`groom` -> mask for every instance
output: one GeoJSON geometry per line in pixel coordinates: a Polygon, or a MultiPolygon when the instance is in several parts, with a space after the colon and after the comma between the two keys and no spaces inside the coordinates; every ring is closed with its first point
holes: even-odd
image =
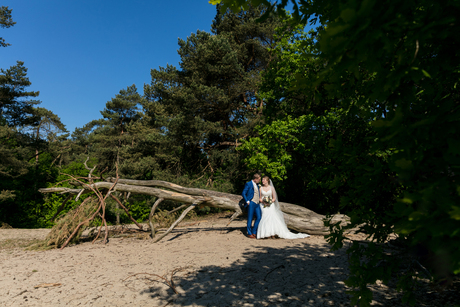
{"type": "Polygon", "coordinates": [[[242,193],[243,198],[248,210],[247,230],[247,234],[248,238],[256,238],[257,229],[262,215],[260,207],[258,203],[259,201],[259,190],[258,183],[260,182],[261,178],[260,174],[255,173],[252,180],[246,183],[244,189],[242,193]],[[256,219],[252,227],[252,221],[255,215],[256,219]]]}

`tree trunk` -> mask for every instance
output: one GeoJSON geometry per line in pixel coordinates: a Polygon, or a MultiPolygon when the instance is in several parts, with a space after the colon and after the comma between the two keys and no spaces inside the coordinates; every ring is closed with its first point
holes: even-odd
{"type": "MultiPolygon", "coordinates": [[[[209,190],[183,187],[166,181],[150,180],[139,180],[119,179],[114,189],[121,192],[127,192],[154,196],[160,199],[170,200],[191,205],[207,206],[219,208],[226,210],[236,211],[230,222],[236,217],[242,214],[239,204],[242,197],[238,195],[214,191],[209,190]],[[160,187],[164,189],[156,188],[160,187]]],[[[324,226],[323,219],[326,217],[304,207],[288,203],[280,202],[280,207],[283,212],[287,227],[293,230],[309,234],[318,235],[324,235],[329,234],[329,229],[324,226]]],[[[83,187],[79,189],[59,188],[48,188],[38,189],[42,193],[51,193],[58,192],[63,193],[78,194],[82,188],[86,190],[82,193],[88,193],[93,192],[87,187],[83,187]]],[[[95,189],[109,189],[115,181],[115,178],[107,178],[105,182],[98,182],[92,185],[95,189]]],[[[349,220],[348,216],[341,214],[337,214],[332,218],[332,222],[341,222],[342,225],[348,224],[349,220]]]]}

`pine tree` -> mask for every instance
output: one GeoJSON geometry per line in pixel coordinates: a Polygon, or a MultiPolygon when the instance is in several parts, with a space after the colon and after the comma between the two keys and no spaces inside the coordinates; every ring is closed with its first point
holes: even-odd
{"type": "MultiPolygon", "coordinates": [[[[42,102],[35,99],[40,93],[26,90],[31,85],[24,62],[18,61],[16,65],[12,66],[8,69],[0,69],[0,217],[0,221],[6,222],[16,226],[34,226],[38,225],[42,208],[43,198],[37,190],[40,187],[44,187],[47,181],[53,181],[55,173],[53,169],[53,164],[57,157],[61,156],[64,146],[66,135],[61,135],[67,131],[58,116],[46,109],[36,106],[42,102]],[[38,158],[44,156],[43,160],[38,158]]],[[[0,7],[0,27],[7,28],[14,25],[11,15],[12,10],[5,7],[0,7]]],[[[9,45],[0,37],[0,46],[5,47],[9,45]]]]}
{"type": "Polygon", "coordinates": [[[209,183],[224,176],[236,179],[240,168],[238,155],[235,150],[242,140],[252,135],[254,126],[262,120],[261,113],[263,102],[257,97],[260,80],[260,72],[266,68],[271,59],[267,48],[274,45],[274,29],[282,23],[277,19],[270,19],[261,23],[255,22],[263,13],[264,9],[255,9],[248,12],[217,14],[212,27],[212,33],[198,31],[185,40],[179,39],[180,69],[170,66],[151,71],[152,82],[143,89],[146,97],[145,113],[156,120],[156,124],[162,126],[170,141],[181,148],[178,158],[183,168],[175,170],[181,175],[196,173],[207,167],[209,183]],[[156,110],[163,110],[160,115],[156,110]]]}
{"type": "Polygon", "coordinates": [[[0,124],[11,126],[22,126],[34,123],[37,119],[34,115],[34,106],[41,102],[29,98],[33,97],[37,97],[40,92],[26,91],[26,90],[31,84],[27,76],[27,69],[24,65],[24,62],[18,61],[16,65],[5,70],[0,68],[0,124]]]}
{"type": "MultiPolygon", "coordinates": [[[[0,9],[0,28],[8,28],[15,25],[13,24],[17,23],[13,21],[11,13],[12,13],[12,9],[8,9],[8,7],[6,6],[1,6],[0,9]]],[[[0,47],[6,47],[10,45],[1,37],[0,38],[0,47]]]]}
{"type": "Polygon", "coordinates": [[[127,147],[133,146],[133,136],[129,132],[129,126],[140,119],[139,106],[143,98],[138,94],[136,86],[132,85],[120,91],[116,96],[106,103],[106,107],[101,111],[102,119],[92,121],[82,128],[76,130],[72,136],[77,141],[89,147],[89,153],[94,155],[97,159],[100,167],[107,168],[111,171],[115,171],[115,163],[119,164],[123,162],[123,152],[127,147]]]}
{"type": "Polygon", "coordinates": [[[35,119],[33,106],[40,102],[27,98],[38,96],[38,92],[27,92],[26,88],[32,84],[27,77],[27,68],[24,67],[24,63],[18,61],[17,65],[13,66],[5,70],[1,68],[0,81],[0,155],[2,158],[0,160],[0,202],[13,199],[16,194],[16,184],[10,179],[20,177],[28,172],[28,166],[27,157],[31,158],[33,150],[31,146],[32,140],[29,135],[20,132],[18,129],[23,127],[27,124],[33,123],[35,119]]]}

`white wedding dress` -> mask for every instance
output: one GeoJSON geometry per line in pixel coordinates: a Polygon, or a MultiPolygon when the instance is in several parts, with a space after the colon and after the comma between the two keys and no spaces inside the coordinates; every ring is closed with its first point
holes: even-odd
{"type": "Polygon", "coordinates": [[[284,239],[297,239],[309,237],[309,234],[299,233],[296,234],[289,231],[284,220],[284,216],[279,206],[277,195],[273,185],[271,185],[269,191],[264,191],[264,189],[260,187],[261,198],[268,196],[273,197],[276,201],[271,206],[265,207],[261,202],[260,204],[262,215],[257,231],[257,239],[260,239],[273,236],[277,236],[284,239]]]}

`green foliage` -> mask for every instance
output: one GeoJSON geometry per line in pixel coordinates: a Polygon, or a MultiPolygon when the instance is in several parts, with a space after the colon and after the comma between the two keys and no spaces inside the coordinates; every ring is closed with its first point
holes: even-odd
{"type": "Polygon", "coordinates": [[[339,204],[349,199],[356,203],[383,202],[394,199],[394,186],[388,178],[392,176],[380,152],[372,147],[374,143],[375,135],[369,123],[370,118],[357,116],[350,109],[345,109],[337,102],[347,97],[329,95],[325,95],[327,83],[321,84],[311,91],[296,88],[296,77],[300,74],[312,82],[316,80],[318,72],[324,65],[321,59],[316,56],[305,59],[301,56],[306,52],[310,54],[315,52],[314,40],[316,32],[304,33],[299,26],[289,34],[280,33],[273,54],[276,59],[264,73],[260,96],[264,98],[268,125],[262,126],[258,128],[259,137],[251,138],[240,147],[248,156],[245,161],[249,168],[262,170],[276,180],[283,200],[297,204],[300,199],[304,200],[301,204],[313,210],[328,214],[335,213],[343,208],[339,204]],[[371,184],[376,182],[375,175],[383,176],[379,183],[384,185],[376,192],[368,193],[376,188],[367,184],[363,185],[362,179],[367,177],[371,184]],[[376,172],[363,174],[364,169],[371,169],[378,165],[376,172]],[[358,188],[358,193],[353,192],[358,188]]]}
{"type": "MultiPolygon", "coordinates": [[[[155,199],[143,197],[142,198],[139,196],[129,201],[128,206],[130,214],[139,222],[143,222],[148,221],[151,208],[153,206],[154,202],[155,199]]],[[[124,221],[125,220],[120,221],[123,223],[124,221]]]]}
{"type": "Polygon", "coordinates": [[[43,196],[38,192],[38,188],[43,187],[48,180],[53,180],[57,173],[55,169],[49,167],[52,157],[48,154],[43,154],[41,163],[30,163],[24,164],[25,170],[23,174],[14,177],[2,182],[2,187],[10,191],[14,191],[14,197],[4,199],[0,208],[0,220],[6,222],[14,227],[44,227],[43,218],[48,206],[43,204],[43,196]]]}
{"type": "MultiPolygon", "coordinates": [[[[40,250],[54,248],[58,248],[62,246],[80,223],[84,222],[94,213],[95,209],[98,205],[98,202],[94,199],[92,199],[75,208],[60,218],[44,240],[29,247],[32,250],[40,250]]],[[[79,229],[76,235],[72,238],[71,243],[77,243],[79,240],[82,233],[91,223],[86,222],[79,229]]]]}
{"type": "Polygon", "coordinates": [[[43,203],[43,198],[37,189],[46,186],[46,182],[53,181],[57,174],[57,170],[54,165],[56,155],[61,149],[63,138],[60,134],[66,130],[56,115],[44,108],[34,107],[41,102],[30,99],[37,96],[39,92],[30,92],[26,90],[31,84],[27,76],[27,70],[21,61],[7,70],[1,69],[0,80],[0,153],[1,157],[0,162],[0,220],[8,223],[15,227],[43,227],[49,224],[43,219],[50,207],[43,203]]]}
{"type": "MultiPolygon", "coordinates": [[[[101,113],[102,119],[92,121],[82,128],[76,130],[72,135],[73,139],[81,146],[85,146],[87,154],[97,159],[100,170],[106,169],[110,175],[115,176],[116,162],[122,171],[124,163],[129,164],[133,162],[131,158],[130,151],[134,146],[139,136],[133,133],[132,128],[140,118],[139,107],[142,100],[141,96],[138,94],[136,86],[132,85],[120,91],[116,96],[106,103],[106,108],[101,113]]],[[[119,175],[125,175],[123,172],[119,175]]]]}
{"type": "MultiPolygon", "coordinates": [[[[235,150],[242,140],[254,134],[254,126],[262,121],[261,106],[262,102],[258,95],[261,72],[265,69],[271,59],[268,48],[274,44],[274,29],[279,23],[278,18],[272,18],[263,23],[254,22],[265,12],[264,7],[244,12],[218,12],[212,26],[212,33],[200,31],[191,35],[185,40],[179,39],[180,69],[169,65],[166,67],[151,71],[152,83],[144,87],[145,99],[143,106],[148,123],[160,131],[156,137],[168,151],[167,155],[161,148],[155,154],[162,159],[158,163],[159,169],[166,170],[177,177],[184,177],[197,183],[204,177],[207,187],[220,189],[229,182],[234,184],[242,182],[247,175],[241,163],[241,154],[235,150]]],[[[240,184],[230,189],[241,189],[240,184]]]]}
{"type": "MultiPolygon", "coordinates": [[[[270,59],[268,48],[273,42],[273,33],[278,21],[276,17],[263,24],[254,22],[264,13],[264,8],[236,14],[229,12],[222,13],[218,12],[212,26],[212,33],[198,31],[185,40],[179,40],[180,68],[169,66],[151,71],[152,83],[144,87],[144,97],[139,96],[134,85],[124,89],[106,104],[106,108],[101,112],[102,118],[75,130],[67,149],[60,151],[59,165],[61,172],[75,175],[75,170],[65,170],[74,163],[82,166],[81,162],[88,156],[92,157],[91,165],[96,165],[98,174],[104,170],[104,176],[114,176],[117,164],[119,175],[124,178],[141,179],[160,179],[182,185],[231,192],[240,188],[247,171],[241,164],[242,153],[235,151],[242,139],[254,133],[253,128],[262,118],[260,107],[261,102],[257,95],[261,72],[266,68],[270,59]]],[[[145,197],[132,196],[126,204],[136,220],[143,221],[147,219],[153,200],[145,197]]],[[[54,214],[64,198],[53,196],[46,199],[49,210],[48,218],[54,214]]],[[[108,220],[113,223],[118,214],[122,222],[128,218],[119,212],[116,205],[109,202],[108,220]]],[[[61,214],[74,207],[75,203],[69,200],[61,214]]],[[[60,176],[57,181],[65,180],[60,176]]],[[[203,214],[210,211],[203,210],[203,214]]]]}
{"type": "MultiPolygon", "coordinates": [[[[89,196],[87,195],[82,195],[77,203],[74,197],[71,198],[66,202],[64,207],[61,206],[68,195],[51,193],[43,195],[43,203],[41,204],[42,210],[41,218],[39,219],[41,227],[52,227],[55,221],[77,206],[89,196]]],[[[46,187],[53,187],[57,185],[69,188],[74,188],[76,187],[69,182],[73,181],[69,175],[73,176],[77,178],[83,177],[87,177],[88,173],[83,163],[83,162],[74,161],[63,167],[53,170],[57,173],[53,180],[48,180],[46,187]]]]}
{"type": "Polygon", "coordinates": [[[0,69],[0,122],[3,126],[5,124],[11,127],[21,127],[25,125],[35,124],[36,120],[34,109],[34,105],[39,104],[40,102],[29,98],[32,97],[37,97],[40,92],[27,92],[26,90],[31,84],[27,76],[27,69],[24,65],[24,62],[18,61],[16,66],[12,66],[8,69],[0,69]]]}
{"type": "MultiPolygon", "coordinates": [[[[459,49],[460,45],[458,16],[460,12],[459,1],[410,1],[406,2],[388,1],[384,3],[373,1],[301,1],[294,1],[293,14],[294,23],[321,22],[315,43],[305,41],[304,46],[313,46],[309,51],[307,47],[293,58],[299,57],[303,62],[300,69],[306,68],[307,73],[294,74],[295,83],[291,90],[305,94],[306,115],[313,111],[309,107],[313,97],[323,103],[335,99],[337,107],[347,111],[350,118],[359,118],[373,126],[364,133],[365,147],[356,139],[340,146],[343,155],[348,157],[348,161],[335,162],[337,177],[346,179],[349,189],[340,191],[340,210],[352,217],[352,226],[360,226],[377,243],[384,243],[392,232],[396,232],[406,245],[428,268],[436,281],[443,280],[448,282],[452,275],[460,273],[458,202],[459,204],[458,171],[460,166],[459,143],[459,93],[457,88],[460,75],[459,49]],[[315,78],[307,71],[313,58],[321,62],[315,78]],[[376,202],[375,193],[383,193],[385,197],[376,202]]],[[[371,296],[366,285],[379,279],[388,280],[389,273],[378,267],[376,260],[386,257],[380,247],[370,246],[353,247],[349,250],[352,260],[348,285],[355,288],[354,302],[364,306],[370,304],[371,296]]],[[[406,290],[404,300],[414,303],[411,292],[414,270],[408,270],[400,275],[399,289],[406,290]]],[[[266,0],[242,1],[222,0],[222,10],[229,8],[237,11],[241,6],[271,4],[266,0]]],[[[343,245],[343,228],[331,224],[333,233],[329,238],[335,249],[343,245]]],[[[279,13],[287,1],[281,1],[272,6],[279,13]]],[[[401,259],[390,256],[388,263],[400,263],[401,259]]],[[[394,274],[399,267],[390,265],[388,269],[394,274]]],[[[332,137],[330,145],[336,147],[337,137],[332,137]]],[[[289,84],[292,75],[287,74],[285,81],[289,84]]],[[[280,100],[279,104],[293,105],[280,100]]]]}
{"type": "Polygon", "coordinates": [[[281,181],[287,177],[287,172],[295,166],[291,152],[298,152],[305,155],[306,145],[302,139],[305,135],[305,131],[302,130],[308,117],[303,116],[295,119],[289,117],[285,120],[274,121],[271,125],[264,126],[258,129],[260,136],[251,138],[242,145],[241,150],[246,150],[253,153],[247,159],[248,167],[254,169],[265,169],[272,179],[281,181]]]}
{"type": "MultiPolygon", "coordinates": [[[[8,28],[15,25],[13,24],[17,23],[13,21],[11,13],[12,13],[12,9],[8,9],[8,7],[6,6],[1,6],[0,9],[0,28],[8,28]]],[[[0,36],[0,47],[5,47],[11,45],[7,43],[6,43],[4,39],[0,36]]]]}

